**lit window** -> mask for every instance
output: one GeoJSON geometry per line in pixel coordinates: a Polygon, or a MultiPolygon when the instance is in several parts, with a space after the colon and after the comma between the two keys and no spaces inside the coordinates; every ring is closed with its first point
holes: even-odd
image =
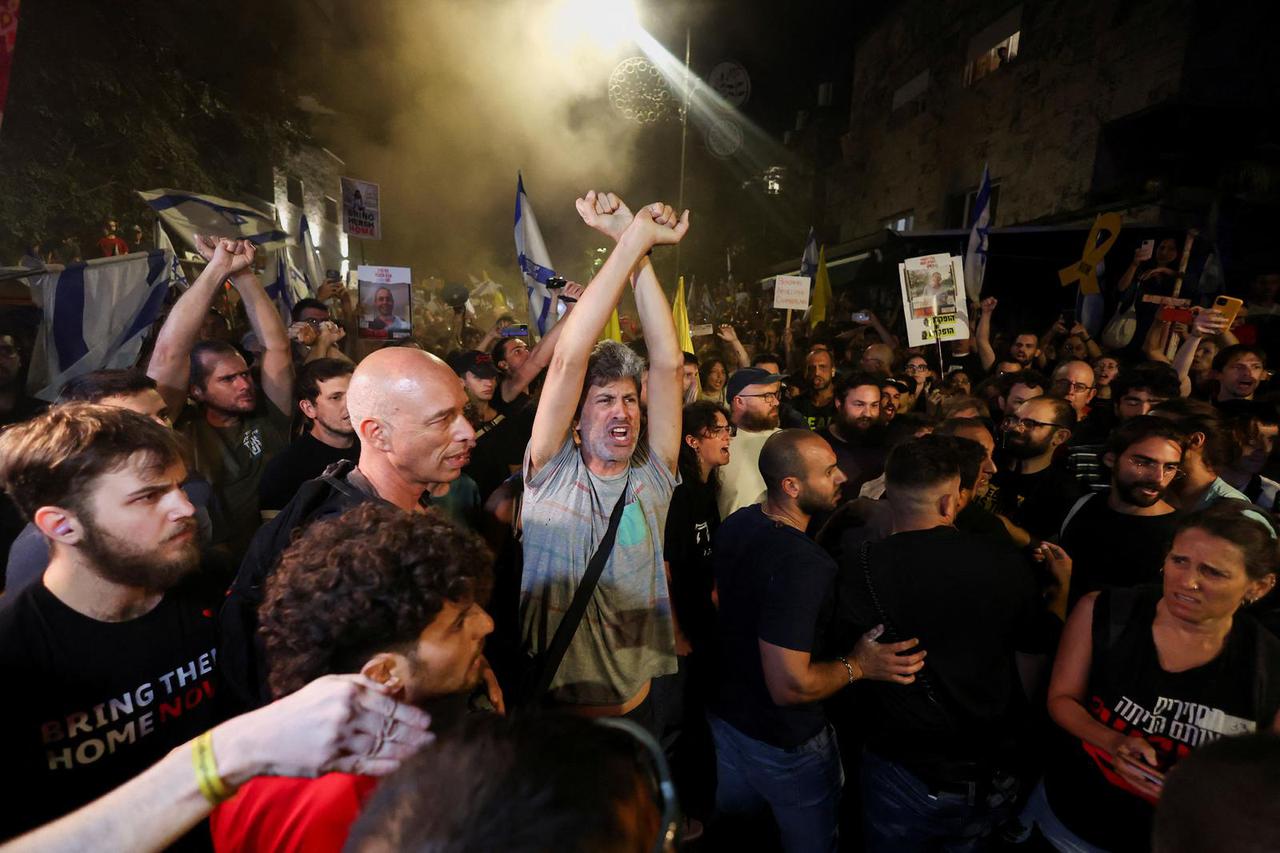
{"type": "Polygon", "coordinates": [[[1018,54],[1021,18],[1021,8],[1019,5],[977,34],[970,40],[964,72],[964,85],[969,86],[1015,59],[1018,54]]]}
{"type": "Polygon", "coordinates": [[[782,194],[782,182],[785,172],[784,167],[778,166],[773,166],[764,171],[763,180],[764,191],[766,195],[776,196],[782,194]]]}
{"type": "Polygon", "coordinates": [[[884,221],[884,228],[897,232],[909,232],[913,230],[914,222],[914,211],[906,211],[895,215],[884,221]]]}

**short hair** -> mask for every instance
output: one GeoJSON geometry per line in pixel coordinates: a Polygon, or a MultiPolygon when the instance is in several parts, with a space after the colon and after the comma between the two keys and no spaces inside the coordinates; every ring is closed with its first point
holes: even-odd
{"type": "Polygon", "coordinates": [[[1041,396],[1025,401],[1024,405],[1028,403],[1048,403],[1052,409],[1052,422],[1057,424],[1061,427],[1070,430],[1074,430],[1077,424],[1077,416],[1075,410],[1070,403],[1059,397],[1041,396]]]}
{"type": "Polygon", "coordinates": [[[950,479],[960,477],[960,462],[953,438],[948,436],[928,435],[906,441],[896,447],[889,453],[885,467],[886,489],[916,491],[936,486],[950,479]]]}
{"type": "Polygon", "coordinates": [[[683,351],[683,365],[691,365],[697,367],[699,364],[699,359],[695,353],[687,351],[683,351]]]}
{"type": "Polygon", "coordinates": [[[1217,410],[1205,401],[1176,397],[1158,404],[1153,410],[1153,414],[1159,417],[1171,418],[1176,426],[1187,436],[1199,432],[1205,437],[1201,452],[1203,460],[1213,469],[1220,470],[1233,461],[1233,438],[1217,410]]]}
{"type": "Polygon", "coordinates": [[[751,366],[756,367],[764,363],[772,363],[781,366],[784,362],[776,353],[770,352],[760,352],[753,357],[751,361],[751,366]]]}
{"type": "Polygon", "coordinates": [[[843,403],[851,391],[858,387],[867,386],[874,386],[879,393],[885,383],[884,377],[875,373],[864,371],[856,371],[837,378],[834,388],[834,398],[838,406],[843,403]]]}
{"type": "Polygon", "coordinates": [[[886,452],[905,441],[916,437],[916,433],[925,429],[934,430],[936,421],[926,414],[915,412],[906,412],[897,414],[884,428],[882,447],[886,452]]]}
{"type": "Polygon", "coordinates": [[[1152,438],[1160,438],[1175,442],[1184,452],[1187,444],[1187,436],[1171,419],[1149,414],[1132,417],[1119,425],[1109,435],[1106,444],[1106,451],[1115,455],[1117,459],[1134,444],[1152,438]]]}
{"type": "Polygon", "coordinates": [[[940,408],[940,413],[945,420],[954,416],[956,412],[969,408],[973,408],[978,412],[980,417],[990,417],[990,411],[985,401],[975,396],[955,396],[944,400],[940,408]]]}
{"type": "Polygon", "coordinates": [[[1014,386],[1020,384],[1028,388],[1039,388],[1043,392],[1047,393],[1051,386],[1049,380],[1040,372],[1032,370],[1024,370],[1005,374],[997,378],[1001,397],[1007,397],[1014,386]]]}
{"type": "Polygon", "coordinates": [[[492,585],[492,554],[480,538],[438,512],[410,513],[381,503],[366,502],[338,517],[312,524],[284,553],[268,581],[259,611],[259,629],[269,666],[268,681],[275,699],[292,693],[322,675],[358,671],[372,654],[414,643],[448,601],[485,603],[492,585]]]}
{"type": "Polygon", "coordinates": [[[1144,389],[1156,396],[1166,399],[1178,397],[1181,393],[1181,381],[1175,370],[1169,365],[1156,362],[1145,362],[1122,369],[1111,383],[1111,399],[1117,402],[1126,394],[1135,389],[1144,389]]]}
{"type": "Polygon", "coordinates": [[[189,383],[193,386],[204,390],[208,381],[209,371],[205,356],[209,355],[220,357],[235,355],[243,358],[242,352],[229,342],[218,340],[201,340],[194,344],[190,353],[190,368],[189,383]]]}
{"type": "Polygon", "coordinates": [[[981,469],[987,458],[987,451],[979,442],[963,436],[939,434],[936,430],[934,434],[944,438],[948,438],[952,441],[958,464],[961,488],[973,491],[981,474],[981,469]]]}
{"type": "Polygon", "coordinates": [[[1276,805],[1280,800],[1280,737],[1270,731],[1224,737],[1193,750],[1175,765],[1162,789],[1155,812],[1152,843],[1152,853],[1206,853],[1229,850],[1233,853],[1267,853],[1274,850],[1277,813],[1276,805]]]}
{"type": "Polygon", "coordinates": [[[57,403],[78,402],[87,402],[96,403],[106,398],[134,396],[145,391],[158,389],[156,381],[142,372],[135,369],[109,369],[90,372],[74,378],[63,384],[57,403]]]}
{"type": "Polygon", "coordinates": [[[505,718],[494,715],[469,715],[447,736],[425,747],[380,784],[352,828],[346,850],[430,850],[436,853],[463,853],[476,850],[533,853],[554,850],[572,853],[619,853],[635,848],[619,809],[651,786],[637,784],[653,773],[637,739],[618,729],[568,714],[533,713],[505,718]]]}
{"type": "Polygon", "coordinates": [[[302,318],[302,312],[308,309],[313,309],[322,310],[328,315],[330,311],[329,307],[323,302],[317,299],[310,297],[306,297],[295,303],[291,310],[291,318],[293,322],[299,322],[302,318]]]}
{"type": "Polygon", "coordinates": [[[959,434],[966,430],[979,429],[985,432],[994,439],[987,421],[979,417],[952,417],[941,422],[934,428],[934,435],[964,437],[959,434]]]}
{"type": "Polygon", "coordinates": [[[1266,362],[1266,351],[1260,347],[1246,344],[1236,344],[1221,349],[1214,358],[1211,365],[1213,371],[1220,372],[1226,368],[1231,361],[1246,355],[1255,355],[1261,362],[1265,368],[1266,362]]]}
{"type": "Polygon", "coordinates": [[[41,506],[61,506],[81,511],[93,480],[104,474],[119,470],[140,454],[146,469],[161,470],[184,460],[185,449],[179,434],[147,417],[127,409],[82,402],[73,402],[56,406],[29,420],[6,429],[0,436],[0,485],[29,520],[41,506]]]}
{"type": "Polygon", "coordinates": [[[305,400],[314,404],[320,393],[320,383],[343,376],[350,376],[354,373],[355,365],[348,361],[334,358],[321,358],[304,364],[300,371],[296,382],[299,400],[305,400]]]}
{"type": "Polygon", "coordinates": [[[628,346],[612,340],[605,340],[597,343],[588,360],[577,410],[580,415],[588,391],[591,387],[607,385],[620,380],[629,379],[634,382],[637,393],[640,391],[643,374],[647,368],[644,359],[628,346]]]}
{"type": "Polygon", "coordinates": [[[813,438],[822,439],[804,427],[779,430],[767,439],[761,449],[758,464],[759,470],[770,495],[775,495],[779,492],[782,481],[789,477],[805,478],[807,472],[804,458],[801,449],[804,443],[813,438]]]}
{"type": "Polygon", "coordinates": [[[1033,329],[1025,328],[1014,331],[1009,341],[1010,346],[1017,340],[1018,337],[1029,336],[1035,339],[1037,348],[1038,350],[1040,337],[1038,332],[1033,329]]]}
{"type": "Polygon", "coordinates": [[[1188,529],[1198,529],[1235,544],[1244,556],[1246,573],[1251,581],[1263,580],[1269,575],[1276,573],[1280,558],[1275,535],[1269,526],[1261,520],[1261,513],[1253,504],[1238,500],[1220,500],[1206,508],[1190,513],[1179,520],[1174,531],[1175,536],[1188,529]],[[1252,514],[1245,514],[1248,509],[1252,514]]]}

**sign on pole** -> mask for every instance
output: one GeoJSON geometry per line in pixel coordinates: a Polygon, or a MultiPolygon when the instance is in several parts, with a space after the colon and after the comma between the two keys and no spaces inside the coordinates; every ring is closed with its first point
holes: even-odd
{"type": "Polygon", "coordinates": [[[380,240],[380,189],[378,184],[345,177],[341,177],[342,205],[342,229],[348,236],[364,239],[380,240]]]}
{"type": "Polygon", "coordinates": [[[807,276],[777,276],[775,280],[774,293],[774,309],[807,310],[809,305],[811,278],[807,276]]]}
{"type": "Polygon", "coordinates": [[[411,268],[360,265],[358,269],[358,290],[361,313],[358,330],[360,338],[387,340],[400,340],[408,338],[411,332],[411,268]]]}
{"type": "Polygon", "coordinates": [[[899,265],[900,280],[909,345],[913,347],[946,340],[970,338],[966,303],[962,258],[939,254],[907,259],[899,265]]]}

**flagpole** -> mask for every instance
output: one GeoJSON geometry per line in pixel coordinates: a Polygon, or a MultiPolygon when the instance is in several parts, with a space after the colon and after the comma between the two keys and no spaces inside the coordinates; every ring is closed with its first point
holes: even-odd
{"type": "MultiPolygon", "coordinates": [[[[678,202],[676,208],[676,215],[680,216],[684,209],[684,191],[686,164],[687,126],[691,92],[690,83],[691,28],[686,26],[686,46],[684,62],[684,103],[681,118],[681,132],[680,163],[678,193],[678,202]]],[[[676,276],[680,274],[681,269],[680,258],[680,244],[676,243],[675,252],[676,276]]]]}

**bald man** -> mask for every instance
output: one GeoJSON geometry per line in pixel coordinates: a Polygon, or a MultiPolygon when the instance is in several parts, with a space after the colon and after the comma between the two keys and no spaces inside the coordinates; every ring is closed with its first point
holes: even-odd
{"type": "Polygon", "coordinates": [[[422,350],[396,347],[377,350],[357,366],[347,392],[348,413],[362,444],[357,464],[344,460],[329,467],[321,477],[306,483],[278,515],[261,528],[254,538],[220,614],[222,639],[219,657],[228,683],[248,710],[269,701],[262,656],[256,638],[257,610],[265,583],[283,550],[290,544],[298,530],[367,501],[378,501],[416,513],[431,502],[431,489],[457,481],[475,444],[475,433],[463,413],[467,399],[460,379],[442,360],[422,350]]]}

